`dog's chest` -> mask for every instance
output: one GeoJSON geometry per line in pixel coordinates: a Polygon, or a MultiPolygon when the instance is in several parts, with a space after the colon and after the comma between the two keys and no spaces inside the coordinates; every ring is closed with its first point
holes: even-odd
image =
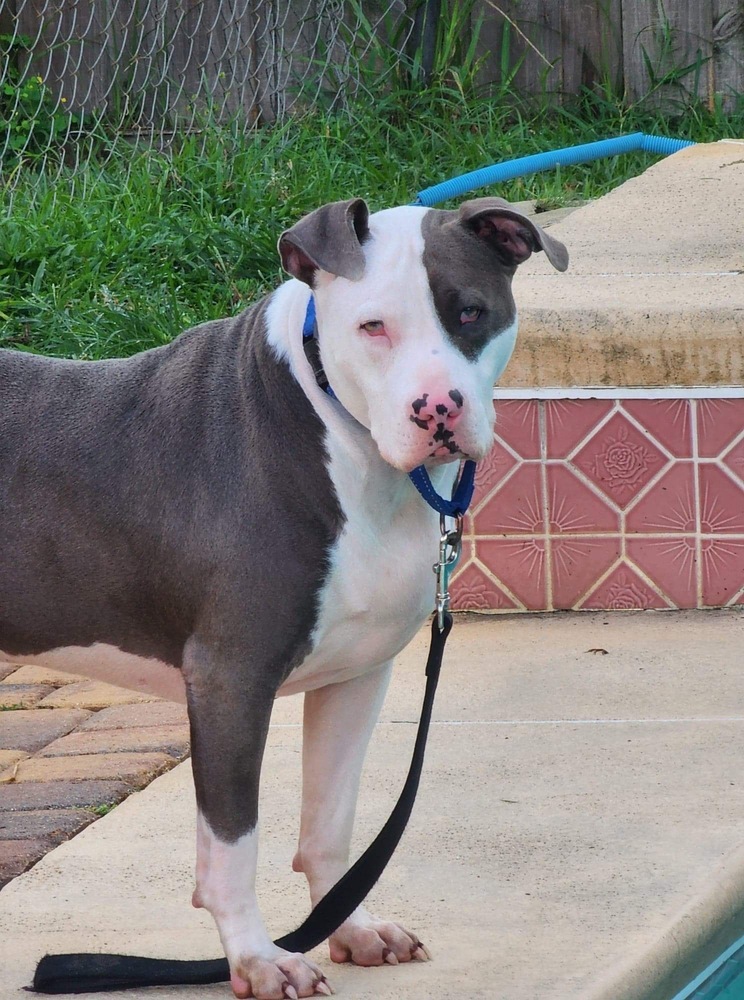
{"type": "Polygon", "coordinates": [[[318,614],[310,653],[283,685],[280,694],[310,689],[359,675],[391,659],[407,645],[434,607],[435,579],[433,568],[438,552],[438,518],[421,501],[406,480],[379,461],[372,461],[373,468],[349,476],[330,466],[346,520],[344,528],[331,553],[328,577],[318,597],[318,614]]]}

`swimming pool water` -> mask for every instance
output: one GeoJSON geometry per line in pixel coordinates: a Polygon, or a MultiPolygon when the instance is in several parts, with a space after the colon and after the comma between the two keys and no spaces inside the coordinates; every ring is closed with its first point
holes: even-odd
{"type": "Polygon", "coordinates": [[[672,1000],[744,1000],[744,937],[736,942],[682,991],[672,1000]]]}

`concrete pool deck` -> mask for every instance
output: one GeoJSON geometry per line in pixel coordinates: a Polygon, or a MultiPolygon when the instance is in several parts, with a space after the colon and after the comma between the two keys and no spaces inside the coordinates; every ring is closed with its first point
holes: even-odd
{"type": "MultiPolygon", "coordinates": [[[[314,953],[338,994],[358,1000],[430,1000],[431,996],[515,1000],[668,1000],[711,956],[700,948],[718,931],[714,948],[730,943],[744,928],[744,670],[744,609],[717,611],[458,618],[445,659],[422,785],[408,833],[369,902],[374,911],[404,922],[419,933],[435,957],[431,964],[369,970],[330,964],[322,947],[314,953]]],[[[189,762],[154,781],[0,891],[0,997],[21,999],[39,957],[47,951],[98,950],[178,957],[216,957],[221,949],[210,920],[189,906],[194,860],[194,809],[189,762]]],[[[301,698],[277,702],[264,768],[259,891],[268,925],[275,935],[292,928],[306,912],[304,881],[290,870],[298,823],[301,698]]],[[[361,851],[385,819],[405,777],[420,702],[427,635],[424,630],[400,659],[368,756],[354,845],[361,851]]],[[[230,996],[228,985],[130,992],[133,999],[230,996]]]]}
{"type": "Polygon", "coordinates": [[[744,157],[744,138],[696,145],[661,160],[642,173],[561,220],[550,230],[569,247],[570,263],[566,274],[555,273],[543,254],[537,254],[518,270],[513,287],[521,315],[517,347],[500,384],[508,387],[601,386],[741,386],[744,381],[744,157]]]}

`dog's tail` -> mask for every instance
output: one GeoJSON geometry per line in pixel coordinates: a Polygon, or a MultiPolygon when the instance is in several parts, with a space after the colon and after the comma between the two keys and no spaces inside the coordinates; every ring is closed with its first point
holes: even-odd
{"type": "Polygon", "coordinates": [[[33,991],[46,994],[87,993],[166,985],[204,985],[228,981],[230,977],[228,962],[224,959],[187,961],[137,957],[108,954],[75,953],[58,955],[46,955],[38,964],[33,981],[33,991]]]}

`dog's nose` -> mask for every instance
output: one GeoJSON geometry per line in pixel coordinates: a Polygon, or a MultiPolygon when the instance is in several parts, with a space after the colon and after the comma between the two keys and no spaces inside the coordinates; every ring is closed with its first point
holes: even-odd
{"type": "Polygon", "coordinates": [[[464,400],[460,391],[455,388],[445,393],[424,393],[411,403],[411,421],[423,429],[432,430],[442,425],[450,430],[456,423],[462,414],[464,400]]]}

